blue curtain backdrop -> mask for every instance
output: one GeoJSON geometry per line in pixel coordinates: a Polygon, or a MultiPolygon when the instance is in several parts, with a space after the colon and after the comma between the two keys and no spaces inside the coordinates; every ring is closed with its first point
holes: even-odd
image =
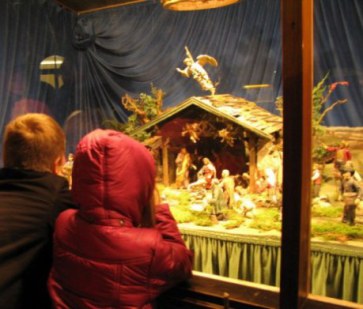
{"type": "MultiPolygon", "coordinates": [[[[0,127],[1,133],[6,122],[16,115],[26,112],[45,112],[54,116],[66,129],[68,140],[68,151],[72,151],[81,136],[93,128],[101,126],[106,119],[127,120],[128,114],[120,103],[120,98],[127,93],[135,98],[141,93],[150,93],[151,84],[165,92],[164,109],[176,105],[191,96],[209,95],[195,81],[183,77],[176,71],[177,67],[183,68],[185,53],[184,46],[188,47],[194,57],[204,53],[215,57],[219,63],[217,68],[205,66],[213,81],[218,83],[217,94],[228,93],[246,98],[275,113],[275,100],[282,93],[281,72],[281,37],[279,0],[244,0],[234,5],[218,9],[189,12],[177,12],[164,10],[159,3],[152,1],[79,16],[66,11],[50,0],[6,0],[0,2],[0,94],[0,127]],[[59,69],[41,69],[40,64],[43,59],[55,55],[62,56],[65,60],[59,69]],[[59,88],[40,81],[40,75],[46,73],[62,76],[64,84],[59,88]],[[245,89],[244,85],[269,84],[268,88],[245,89]]],[[[363,0],[315,0],[315,81],[318,82],[328,73],[328,83],[347,81],[350,86],[338,86],[329,101],[345,98],[349,103],[335,107],[324,120],[327,126],[363,126],[363,58],[360,54],[363,50],[363,0]]]]}

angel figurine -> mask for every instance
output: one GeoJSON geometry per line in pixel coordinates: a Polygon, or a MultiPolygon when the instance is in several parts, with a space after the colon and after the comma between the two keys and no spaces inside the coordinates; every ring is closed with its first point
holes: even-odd
{"type": "Polygon", "coordinates": [[[218,62],[214,57],[207,55],[199,55],[196,62],[194,60],[188,48],[189,47],[185,47],[186,53],[186,57],[183,62],[187,66],[183,69],[177,68],[176,70],[183,76],[189,78],[191,77],[197,81],[203,90],[210,91],[213,96],[215,93],[216,87],[211,80],[208,74],[204,68],[204,64],[209,64],[215,67],[218,66],[218,62]]]}

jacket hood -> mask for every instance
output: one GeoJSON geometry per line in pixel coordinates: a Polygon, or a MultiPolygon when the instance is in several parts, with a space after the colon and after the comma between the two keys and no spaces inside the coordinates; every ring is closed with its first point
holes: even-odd
{"type": "Polygon", "coordinates": [[[144,208],[149,206],[155,183],[155,166],[153,157],[145,146],[120,132],[109,130],[97,129],[82,138],[77,147],[72,174],[72,192],[75,202],[80,206],[80,214],[86,219],[100,224],[117,220],[128,222],[135,226],[140,225],[144,208]]]}

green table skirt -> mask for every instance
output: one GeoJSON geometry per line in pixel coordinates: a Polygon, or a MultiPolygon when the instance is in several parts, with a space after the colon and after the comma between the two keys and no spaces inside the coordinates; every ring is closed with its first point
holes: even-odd
{"type": "MultiPolygon", "coordinates": [[[[231,231],[223,231],[207,228],[184,225],[180,225],[180,230],[187,245],[194,253],[194,270],[202,272],[274,286],[280,286],[280,275],[281,255],[280,240],[279,236],[259,235],[237,234],[231,231]]],[[[350,301],[363,304],[363,247],[325,242],[313,242],[311,244],[311,293],[350,301]]]]}

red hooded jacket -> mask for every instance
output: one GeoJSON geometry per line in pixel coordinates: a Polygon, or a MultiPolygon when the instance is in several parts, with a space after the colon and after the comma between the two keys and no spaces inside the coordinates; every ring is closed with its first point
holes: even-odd
{"type": "Polygon", "coordinates": [[[55,308],[71,308],[75,309],[86,308],[152,308],[152,302],[159,294],[181,281],[191,277],[192,255],[185,245],[167,204],[161,204],[156,207],[156,225],[152,228],[140,227],[143,210],[148,206],[154,189],[155,177],[154,159],[144,146],[123,134],[110,130],[95,130],[83,138],[77,147],[73,170],[73,186],[72,191],[75,201],[79,206],[79,210],[71,210],[63,212],[56,221],[54,240],[54,262],[48,285],[55,308]]]}

